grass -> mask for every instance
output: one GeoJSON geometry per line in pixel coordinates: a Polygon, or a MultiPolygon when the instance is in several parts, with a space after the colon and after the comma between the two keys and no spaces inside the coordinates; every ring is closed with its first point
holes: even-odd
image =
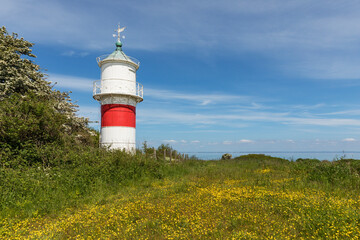
{"type": "MultiPolygon", "coordinates": [[[[66,178],[60,176],[49,182],[45,171],[32,175],[32,182],[24,184],[22,194],[27,195],[13,204],[8,201],[2,204],[2,217],[0,221],[0,238],[7,239],[169,239],[358,239],[360,229],[359,164],[357,160],[341,160],[334,162],[322,162],[315,160],[304,159],[294,162],[262,155],[248,155],[229,160],[209,161],[188,160],[190,161],[168,163],[148,158],[136,157],[117,152],[113,157],[105,156],[105,161],[100,168],[91,169],[98,164],[88,164],[86,169],[82,163],[75,167],[59,170],[59,174],[68,174],[66,178]],[[28,207],[30,212],[22,210],[28,207]]],[[[23,170],[23,175],[12,175],[20,182],[21,176],[32,173],[23,170]]],[[[20,191],[19,185],[15,195],[20,191]]]]}

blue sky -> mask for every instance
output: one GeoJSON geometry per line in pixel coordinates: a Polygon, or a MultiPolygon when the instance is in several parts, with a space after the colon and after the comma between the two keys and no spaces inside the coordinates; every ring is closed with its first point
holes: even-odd
{"type": "Polygon", "coordinates": [[[79,115],[89,117],[91,121],[99,120],[99,103],[92,99],[92,82],[99,79],[100,73],[95,57],[113,52],[115,40],[112,36],[118,22],[127,27],[124,33],[123,49],[126,54],[140,60],[141,64],[137,74],[137,81],[144,85],[144,101],[137,106],[137,141],[139,145],[146,140],[152,147],[167,142],[180,151],[351,151],[359,150],[360,136],[360,103],[359,99],[360,81],[360,2],[351,0],[335,1],[295,0],[291,1],[269,0],[180,1],[168,0],[99,1],[91,0],[70,1],[66,0],[0,0],[0,25],[5,25],[9,32],[15,32],[27,40],[35,43],[33,51],[37,57],[34,61],[47,71],[49,81],[57,82],[56,88],[63,91],[72,91],[71,98],[80,105],[79,115]]]}

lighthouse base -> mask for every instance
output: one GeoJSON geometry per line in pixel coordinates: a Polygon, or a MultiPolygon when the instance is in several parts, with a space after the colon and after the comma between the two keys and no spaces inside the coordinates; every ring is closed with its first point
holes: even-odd
{"type": "Polygon", "coordinates": [[[100,146],[109,148],[110,150],[115,149],[124,150],[127,152],[131,153],[135,153],[136,149],[136,143],[135,136],[136,132],[135,128],[131,127],[126,127],[112,126],[110,127],[102,127],[101,129],[101,133],[100,146]]]}

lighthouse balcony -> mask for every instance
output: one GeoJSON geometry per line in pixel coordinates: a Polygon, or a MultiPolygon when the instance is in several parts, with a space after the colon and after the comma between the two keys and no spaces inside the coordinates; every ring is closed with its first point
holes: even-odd
{"type": "Polygon", "coordinates": [[[137,99],[140,103],[143,99],[143,85],[138,82],[136,82],[136,87],[135,91],[129,91],[129,89],[125,89],[120,86],[112,86],[111,90],[108,88],[104,89],[106,88],[101,84],[101,80],[98,80],[93,82],[93,98],[97,100],[100,100],[102,96],[115,95],[119,95],[133,97],[137,99]]]}

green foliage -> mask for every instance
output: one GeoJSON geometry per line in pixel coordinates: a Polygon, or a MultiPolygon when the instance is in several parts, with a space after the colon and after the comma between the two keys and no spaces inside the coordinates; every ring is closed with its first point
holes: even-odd
{"type": "Polygon", "coordinates": [[[11,167],[27,165],[28,166],[40,163],[45,164],[41,155],[44,150],[48,148],[47,145],[57,145],[61,146],[65,144],[75,145],[88,144],[97,144],[94,138],[95,132],[87,128],[88,119],[76,117],[77,106],[72,103],[68,93],[54,90],[50,87],[50,83],[45,80],[44,75],[40,70],[40,67],[29,59],[36,56],[32,54],[31,48],[33,44],[21,38],[19,39],[17,34],[9,35],[5,27],[0,27],[0,158],[0,164],[5,167],[11,167]]]}
{"type": "Polygon", "coordinates": [[[47,100],[46,96],[37,96],[34,94],[29,94],[25,96],[22,96],[18,94],[14,94],[0,103],[0,120],[1,124],[0,129],[0,141],[5,142],[14,148],[20,148],[21,145],[28,142],[36,143],[38,145],[42,145],[45,143],[57,141],[61,138],[60,136],[63,131],[64,133],[64,125],[69,122],[65,115],[61,114],[53,109],[52,102],[47,100]]]}
{"type": "Polygon", "coordinates": [[[45,164],[42,154],[50,147],[56,148],[56,146],[83,144],[96,144],[95,138],[91,136],[91,132],[78,126],[69,118],[64,114],[58,111],[53,107],[56,101],[50,97],[29,92],[25,95],[20,95],[19,93],[15,93],[0,102],[0,147],[1,157],[0,164],[7,167],[16,167],[26,165],[33,165],[38,163],[45,164]]]}
{"type": "Polygon", "coordinates": [[[44,75],[39,71],[40,67],[32,62],[29,58],[36,57],[32,52],[31,47],[34,45],[20,37],[20,40],[15,32],[10,36],[4,26],[0,28],[0,100],[14,93],[24,94],[29,91],[45,94],[45,95],[51,93],[51,88],[48,82],[43,79],[44,75]]]}
{"type": "MultiPolygon", "coordinates": [[[[121,151],[108,151],[91,147],[67,146],[56,149],[50,147],[41,154],[48,162],[47,167],[32,167],[17,169],[0,168],[0,216],[7,217],[10,225],[19,221],[36,223],[39,218],[46,224],[59,220],[66,225],[70,221],[72,226],[58,231],[68,237],[89,236],[95,231],[99,234],[99,238],[104,238],[106,229],[113,233],[119,233],[112,227],[118,227],[125,231],[132,223],[132,237],[141,238],[145,234],[151,238],[166,238],[157,223],[173,227],[169,232],[179,231],[180,236],[191,238],[203,236],[203,229],[208,229],[208,238],[244,236],[237,231],[249,232],[258,239],[266,239],[275,236],[290,237],[294,239],[316,237],[324,240],[330,235],[345,236],[348,232],[352,237],[357,234],[346,230],[351,226],[357,229],[359,217],[357,211],[359,204],[360,183],[356,179],[359,173],[360,161],[343,159],[335,162],[324,162],[309,160],[301,160],[294,162],[269,156],[254,154],[239,157],[235,159],[214,161],[191,160],[169,164],[142,153],[131,155],[121,151]],[[127,209],[125,215],[120,211],[104,213],[111,209],[127,209]],[[186,235],[195,229],[199,229],[199,235],[186,235]],[[104,223],[104,227],[99,230],[98,225],[104,223]],[[89,224],[94,220],[94,225],[89,224]],[[18,218],[29,218],[24,220],[18,218]]],[[[28,233],[18,231],[15,227],[3,230],[10,235],[15,231],[22,236],[28,233]]],[[[34,235],[33,227],[42,231],[48,230],[30,224],[25,226],[34,235]]]]}
{"type": "Polygon", "coordinates": [[[246,155],[242,155],[233,159],[238,160],[247,160],[260,161],[264,161],[281,162],[289,162],[288,160],[276,157],[269,156],[262,154],[250,154],[246,155]]]}
{"type": "Polygon", "coordinates": [[[295,161],[298,163],[301,163],[309,165],[314,165],[314,164],[316,165],[320,163],[321,161],[317,159],[313,159],[305,158],[307,159],[299,158],[295,161]]]}
{"type": "Polygon", "coordinates": [[[166,155],[167,155],[174,150],[173,149],[169,144],[164,145],[166,144],[160,144],[162,145],[158,146],[157,151],[157,155],[158,159],[164,159],[164,151],[166,155]]]}
{"type": "Polygon", "coordinates": [[[344,159],[336,161],[328,162],[330,161],[320,161],[312,159],[304,160],[295,162],[294,171],[298,174],[303,175],[306,180],[314,184],[315,183],[324,187],[325,186],[331,189],[336,188],[341,188],[344,190],[356,189],[360,189],[360,179],[359,175],[360,165],[360,160],[352,160],[344,159]]]}
{"type": "Polygon", "coordinates": [[[240,162],[248,162],[255,166],[253,167],[260,166],[264,166],[262,167],[268,166],[272,166],[273,168],[277,168],[281,169],[289,167],[290,161],[282,158],[275,157],[269,156],[262,154],[250,154],[246,155],[243,155],[235,158],[231,160],[223,160],[221,161],[240,162]]]}
{"type": "Polygon", "coordinates": [[[44,214],[61,210],[67,207],[75,207],[80,203],[103,201],[107,197],[117,192],[123,187],[143,179],[159,179],[163,178],[163,167],[162,163],[150,158],[147,158],[143,155],[130,155],[122,151],[108,151],[101,149],[90,147],[61,147],[54,145],[46,148],[42,148],[40,153],[42,160],[47,162],[44,166],[21,168],[0,168],[0,211],[0,215],[34,216],[34,214],[44,214]]]}
{"type": "Polygon", "coordinates": [[[156,157],[157,160],[162,161],[165,159],[170,160],[170,153],[171,155],[171,160],[174,161],[182,161],[187,159],[187,160],[191,159],[194,160],[198,159],[194,156],[190,158],[186,155],[179,152],[175,150],[168,144],[161,144],[157,149],[154,147],[149,147],[146,141],[145,141],[142,146],[142,150],[138,150],[138,153],[143,153],[147,156],[152,157],[156,157]],[[165,153],[165,157],[164,159],[164,155],[165,153]]]}
{"type": "Polygon", "coordinates": [[[309,177],[308,175],[309,180],[313,181],[317,181],[332,184],[343,184],[343,183],[351,178],[351,171],[350,166],[336,162],[332,162],[334,163],[329,163],[323,164],[321,163],[316,166],[309,171],[309,177]]]}
{"type": "Polygon", "coordinates": [[[156,155],[156,151],[154,147],[149,147],[146,140],[143,144],[142,149],[143,153],[147,156],[154,156],[154,151],[156,155]]]}

